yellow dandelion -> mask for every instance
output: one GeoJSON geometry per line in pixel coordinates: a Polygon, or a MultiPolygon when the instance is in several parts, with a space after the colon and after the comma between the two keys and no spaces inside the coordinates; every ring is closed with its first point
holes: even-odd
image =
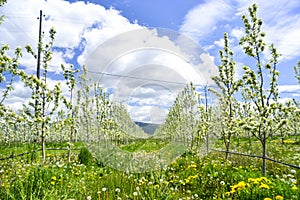
{"type": "Polygon", "coordinates": [[[256,180],[253,178],[248,178],[248,182],[254,182],[256,180]]]}
{"type": "Polygon", "coordinates": [[[247,184],[243,181],[242,181],[237,184],[238,188],[242,188],[241,189],[245,187],[246,185],[247,184]]]}
{"type": "Polygon", "coordinates": [[[260,184],[259,188],[264,189],[270,189],[270,188],[267,184],[261,183],[261,186],[260,184]]]}
{"type": "Polygon", "coordinates": [[[293,186],[292,189],[293,190],[297,190],[299,188],[297,186],[293,186]]]}
{"type": "Polygon", "coordinates": [[[56,176],[54,176],[51,178],[53,181],[57,180],[56,176]]]}
{"type": "Polygon", "coordinates": [[[271,198],[267,197],[265,198],[263,199],[265,200],[273,200],[271,198]]]}
{"type": "Polygon", "coordinates": [[[268,183],[271,183],[271,181],[265,177],[261,177],[260,176],[259,181],[264,181],[268,183]]]}
{"type": "Polygon", "coordinates": [[[236,192],[236,188],[232,188],[230,192],[231,193],[235,193],[236,192]]]}
{"type": "Polygon", "coordinates": [[[197,174],[193,176],[190,177],[194,179],[198,178],[198,176],[197,174]]]}
{"type": "Polygon", "coordinates": [[[196,164],[192,164],[187,167],[189,168],[196,168],[198,166],[196,164]]]}
{"type": "Polygon", "coordinates": [[[274,198],[277,200],[283,200],[283,197],[279,195],[278,195],[274,198]]]}
{"type": "Polygon", "coordinates": [[[51,185],[55,185],[55,182],[53,181],[50,182],[51,185]]]}
{"type": "Polygon", "coordinates": [[[230,192],[226,192],[225,195],[225,196],[229,197],[231,193],[230,192]]]}

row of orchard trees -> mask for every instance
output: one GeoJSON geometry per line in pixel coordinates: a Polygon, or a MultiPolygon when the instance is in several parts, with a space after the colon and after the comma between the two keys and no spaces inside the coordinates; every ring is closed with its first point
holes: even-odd
{"type": "Polygon", "coordinates": [[[188,145],[192,148],[194,143],[198,143],[201,138],[198,131],[199,121],[200,118],[198,117],[199,113],[198,107],[199,105],[199,100],[198,95],[194,86],[192,83],[186,85],[182,91],[178,94],[173,104],[169,110],[169,112],[163,125],[159,126],[154,135],[156,137],[162,137],[168,140],[173,141],[182,142],[188,145]]]}
{"type": "MultiPolygon", "coordinates": [[[[135,137],[142,137],[146,134],[131,119],[125,107],[121,104],[109,100],[108,94],[104,90],[99,83],[93,82],[87,78],[87,71],[85,67],[81,70],[76,69],[72,66],[68,66],[61,65],[62,71],[60,81],[66,84],[68,91],[63,93],[61,89],[61,84],[59,81],[55,86],[48,84],[49,80],[48,65],[52,58],[52,48],[55,37],[55,30],[52,28],[49,32],[50,41],[44,45],[42,38],[38,46],[41,53],[41,75],[29,75],[19,68],[19,61],[22,56],[22,50],[18,47],[13,58],[8,55],[9,49],[8,45],[2,45],[0,51],[0,81],[1,87],[4,87],[0,101],[0,143],[10,145],[22,142],[35,143],[41,145],[43,161],[46,156],[46,142],[67,142],[69,151],[68,159],[70,162],[71,150],[74,141],[89,141],[97,137],[109,143],[117,142],[119,143],[135,137]],[[21,80],[25,87],[29,87],[32,93],[28,103],[23,104],[23,108],[19,110],[14,110],[6,105],[5,101],[14,87],[15,80],[21,80]]],[[[26,51],[36,58],[38,57],[30,46],[26,46],[26,51]]]]}
{"type": "MultiPolygon", "coordinates": [[[[268,45],[264,42],[265,34],[261,29],[263,21],[257,17],[257,12],[258,6],[255,4],[248,8],[249,15],[243,15],[242,19],[245,31],[244,36],[240,39],[239,44],[243,49],[245,55],[249,58],[249,63],[243,67],[244,72],[242,78],[237,78],[235,72],[236,64],[233,51],[229,47],[228,33],[224,33],[224,48],[220,52],[220,64],[218,67],[218,76],[213,77],[218,89],[212,88],[207,89],[213,94],[217,96],[218,103],[214,105],[196,101],[197,97],[195,90],[192,84],[187,86],[178,96],[172,106],[165,122],[158,130],[156,134],[163,135],[168,139],[189,138],[191,147],[199,141],[206,141],[208,150],[208,140],[210,135],[216,135],[223,141],[227,159],[232,141],[232,137],[241,136],[249,138],[250,143],[253,138],[259,141],[261,145],[262,161],[262,173],[266,174],[267,141],[272,137],[278,135],[283,138],[287,135],[299,135],[300,124],[299,120],[300,116],[300,104],[296,100],[292,100],[284,102],[280,101],[277,82],[279,75],[277,68],[279,60],[279,55],[274,45],[268,45]]],[[[296,76],[300,85],[300,62],[294,68],[296,76]]]]}

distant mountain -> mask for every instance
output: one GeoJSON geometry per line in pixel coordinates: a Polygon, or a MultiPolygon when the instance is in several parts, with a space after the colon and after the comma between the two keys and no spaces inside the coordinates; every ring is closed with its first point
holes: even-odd
{"type": "Polygon", "coordinates": [[[148,133],[149,134],[153,134],[157,128],[160,124],[145,123],[143,122],[135,122],[135,124],[136,124],[144,130],[144,132],[148,133]]]}

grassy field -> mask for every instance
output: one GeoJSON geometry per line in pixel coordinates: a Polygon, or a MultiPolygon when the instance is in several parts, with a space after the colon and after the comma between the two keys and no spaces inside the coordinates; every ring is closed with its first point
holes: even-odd
{"type": "MultiPolygon", "coordinates": [[[[108,167],[97,161],[87,150],[82,143],[76,143],[74,148],[79,149],[72,152],[72,162],[67,164],[67,150],[48,150],[46,163],[41,164],[40,152],[33,153],[15,158],[0,161],[0,199],[77,199],[135,199],[208,199],[260,199],[265,200],[300,199],[300,170],[271,162],[267,162],[268,177],[261,177],[261,159],[231,155],[228,161],[224,161],[224,153],[212,151],[207,155],[201,157],[193,151],[188,151],[168,166],[157,171],[141,173],[133,173],[116,170],[108,167]]],[[[285,141],[285,145],[281,144],[281,140],[275,138],[268,144],[268,156],[281,161],[300,166],[300,138],[293,137],[285,141]]],[[[120,147],[124,151],[135,152],[141,151],[146,153],[156,151],[165,146],[168,142],[156,140],[139,140],[120,147]]],[[[31,150],[36,147],[28,145],[16,144],[11,146],[2,146],[0,152],[1,158],[31,150]]],[[[260,144],[243,140],[233,142],[233,150],[245,153],[261,153],[257,150],[260,144]]],[[[48,144],[47,148],[64,148],[66,144],[48,144]]]]}

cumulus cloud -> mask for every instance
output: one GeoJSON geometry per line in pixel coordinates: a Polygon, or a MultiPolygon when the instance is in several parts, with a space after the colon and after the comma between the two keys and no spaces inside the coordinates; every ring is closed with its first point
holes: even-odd
{"type": "MultiPolygon", "coordinates": [[[[1,13],[5,15],[6,19],[0,27],[1,36],[0,41],[1,44],[8,44],[12,50],[10,54],[11,56],[14,49],[20,45],[23,49],[26,45],[30,45],[37,52],[39,20],[36,20],[41,9],[44,15],[42,29],[44,33],[44,43],[49,42],[48,33],[51,27],[55,28],[57,32],[54,45],[52,60],[49,64],[49,69],[50,75],[47,81],[50,88],[60,81],[64,95],[68,96],[68,89],[64,81],[58,80],[55,76],[62,71],[60,65],[63,64],[67,65],[75,59],[76,52],[82,52],[78,60],[84,60],[87,54],[100,43],[120,33],[141,27],[136,24],[132,24],[116,10],[112,9],[106,9],[102,6],[91,3],[84,3],[83,1],[71,2],[60,0],[53,0],[49,1],[41,0],[27,0],[25,1],[10,1],[1,8],[1,13]]],[[[10,95],[6,102],[7,105],[18,109],[22,107],[22,104],[28,102],[30,95],[29,88],[26,88],[20,81],[14,84],[15,89],[10,95]],[[19,96],[23,93],[27,95],[19,96]]],[[[28,74],[35,73],[37,61],[29,54],[24,53],[20,63],[28,74]]]]}
{"type": "MultiPolygon", "coordinates": [[[[73,58],[75,50],[81,47],[82,43],[84,43],[82,56],[84,57],[86,54],[98,44],[119,33],[137,28],[138,24],[131,24],[127,19],[120,15],[119,11],[112,9],[106,9],[102,6],[91,3],[84,3],[83,1],[71,2],[60,0],[53,0],[49,1],[39,0],[28,0],[24,1],[10,1],[0,10],[6,17],[6,19],[0,27],[1,35],[0,42],[9,44],[12,49],[16,48],[18,46],[24,47],[29,44],[36,50],[36,46],[38,42],[38,32],[39,22],[37,18],[39,15],[39,10],[43,10],[44,15],[42,28],[45,36],[45,43],[48,39],[47,38],[48,32],[52,26],[55,28],[57,32],[54,45],[56,47],[67,49],[67,50],[60,53],[56,52],[55,61],[53,61],[53,65],[61,65],[57,62],[63,62],[68,59],[73,58]]],[[[23,65],[27,67],[31,73],[34,69],[36,62],[31,56],[25,55],[23,59],[21,60],[23,65]]]]}
{"type": "Polygon", "coordinates": [[[132,119],[135,121],[145,122],[148,123],[159,124],[163,123],[168,112],[168,109],[160,107],[161,106],[129,106],[131,105],[127,106],[128,109],[131,114],[132,119]]]}
{"type": "Polygon", "coordinates": [[[201,38],[202,39],[206,37],[210,37],[211,33],[217,30],[216,25],[221,21],[225,21],[229,20],[233,10],[232,6],[229,1],[225,0],[213,0],[211,1],[206,1],[200,4],[191,10],[187,13],[180,29],[181,32],[201,42],[201,38]]]}
{"type": "MultiPolygon", "coordinates": [[[[149,120],[149,107],[160,107],[167,110],[175,99],[176,95],[191,81],[198,85],[212,84],[211,77],[215,75],[217,70],[210,56],[205,54],[203,50],[192,40],[176,32],[159,29],[151,29],[141,28],[132,31],[126,32],[110,39],[101,44],[92,52],[89,55],[85,61],[85,64],[88,68],[90,77],[94,80],[99,81],[105,88],[112,88],[114,92],[111,98],[117,101],[130,104],[131,112],[136,118],[140,112],[136,110],[137,108],[148,109],[144,114],[148,115],[141,118],[142,121],[149,120]]],[[[156,119],[163,118],[165,113],[160,111],[161,115],[153,117],[156,119]]]]}

